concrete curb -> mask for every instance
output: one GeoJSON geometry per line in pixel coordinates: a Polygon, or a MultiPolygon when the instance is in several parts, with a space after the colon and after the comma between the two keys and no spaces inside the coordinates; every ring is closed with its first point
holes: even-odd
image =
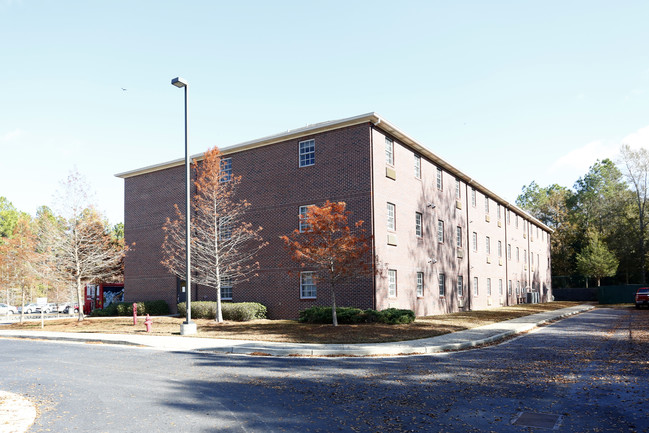
{"type": "Polygon", "coordinates": [[[166,351],[223,353],[267,356],[313,356],[317,357],[336,356],[391,356],[427,354],[468,349],[487,344],[491,344],[528,331],[544,324],[592,309],[593,305],[581,305],[532,315],[467,330],[424,339],[387,343],[363,344],[294,344],[240,340],[225,340],[180,336],[151,336],[108,334],[77,334],[58,332],[20,331],[0,330],[0,337],[68,341],[84,343],[100,343],[144,347],[166,351]]]}

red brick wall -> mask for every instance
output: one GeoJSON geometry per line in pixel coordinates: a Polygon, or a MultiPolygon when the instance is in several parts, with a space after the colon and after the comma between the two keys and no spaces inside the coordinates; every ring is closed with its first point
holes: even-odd
{"type": "MultiPolygon", "coordinates": [[[[233,302],[254,301],[266,305],[270,318],[295,318],[300,310],[313,305],[330,305],[331,294],[327,287],[318,286],[316,300],[300,300],[299,275],[289,275],[289,270],[299,270],[291,261],[279,237],[293,231],[298,225],[299,206],[322,203],[327,200],[347,202],[353,220],[360,219],[367,221],[366,228],[370,229],[371,207],[370,124],[362,124],[230,154],[234,175],[243,177],[238,194],[251,204],[246,219],[254,225],[263,226],[261,234],[269,244],[258,254],[260,269],[256,276],[233,287],[233,302]],[[299,168],[298,142],[315,138],[316,153],[315,166],[299,168]]],[[[173,217],[173,204],[177,203],[182,209],[184,201],[184,167],[180,166],[125,179],[125,221],[126,243],[137,243],[126,259],[125,271],[126,301],[165,299],[174,311],[176,302],[176,279],[161,266],[162,225],[167,217],[173,217]]],[[[339,306],[373,307],[373,279],[367,278],[338,288],[335,296],[339,306]]],[[[215,299],[214,289],[194,288],[193,300],[215,299]]]]}

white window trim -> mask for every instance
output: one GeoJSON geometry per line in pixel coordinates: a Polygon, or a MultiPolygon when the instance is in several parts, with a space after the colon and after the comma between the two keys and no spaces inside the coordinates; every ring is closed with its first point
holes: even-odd
{"type": "Polygon", "coordinates": [[[315,139],[311,139],[307,140],[299,141],[298,147],[299,168],[306,167],[315,165],[315,139]],[[313,144],[313,151],[303,152],[302,146],[303,144],[308,145],[313,144]],[[312,158],[307,158],[313,161],[309,163],[303,164],[303,160],[302,156],[304,156],[312,154],[312,158]]]}
{"type": "Polygon", "coordinates": [[[417,272],[416,275],[416,296],[420,298],[424,296],[424,273],[422,272],[417,272]]]}
{"type": "Polygon", "coordinates": [[[230,157],[228,158],[221,158],[219,166],[219,181],[220,183],[224,183],[229,182],[232,178],[232,158],[230,157]],[[224,165],[229,165],[229,169],[224,169],[224,165]],[[224,176],[224,173],[227,173],[227,176],[224,176]]]}
{"type": "Polygon", "coordinates": [[[420,179],[421,179],[421,156],[418,154],[414,154],[414,162],[415,178],[420,179]]]}
{"type": "Polygon", "coordinates": [[[419,212],[415,212],[415,234],[417,238],[422,238],[423,236],[423,214],[419,212]]]}
{"type": "Polygon", "coordinates": [[[315,271],[301,271],[300,274],[300,299],[317,299],[317,286],[314,279],[315,271]],[[313,295],[305,295],[305,286],[314,286],[312,291],[313,295]],[[306,275],[311,275],[311,283],[306,285],[305,285],[302,277],[306,275]]]}
{"type": "Polygon", "coordinates": [[[386,146],[386,164],[391,165],[389,166],[394,166],[394,141],[386,136],[385,140],[386,146]]]}
{"type": "Polygon", "coordinates": [[[233,285],[230,279],[228,278],[222,278],[220,283],[221,297],[222,300],[232,300],[232,291],[233,285]],[[229,297],[224,296],[223,289],[229,289],[230,295],[229,297]]]}
{"type": "Polygon", "coordinates": [[[309,205],[304,205],[299,207],[298,220],[298,228],[300,233],[304,233],[308,231],[310,228],[310,224],[308,224],[305,220],[309,208],[315,205],[311,204],[309,205]],[[304,218],[300,217],[304,214],[304,218]]]}
{"type": "Polygon", "coordinates": [[[390,231],[396,231],[396,205],[393,203],[387,202],[386,210],[387,212],[387,229],[390,231]],[[392,215],[390,215],[390,214],[392,210],[392,215]]]}
{"type": "Polygon", "coordinates": [[[397,271],[393,269],[389,269],[388,272],[388,297],[391,298],[396,298],[397,296],[397,292],[398,288],[397,283],[397,271]],[[393,280],[392,282],[393,278],[394,276],[394,282],[393,280]]]}

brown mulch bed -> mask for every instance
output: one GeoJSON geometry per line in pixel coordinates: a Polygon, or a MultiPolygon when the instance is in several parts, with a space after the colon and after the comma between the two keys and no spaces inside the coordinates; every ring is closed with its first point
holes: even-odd
{"type": "MultiPolygon", "coordinates": [[[[217,323],[211,320],[196,319],[198,332],[197,337],[283,342],[292,343],[366,343],[410,340],[431,337],[507,320],[541,312],[554,310],[581,304],[576,302],[553,302],[544,304],[525,304],[491,309],[448,314],[417,318],[416,322],[405,325],[391,325],[375,323],[370,324],[342,325],[335,327],[331,325],[305,324],[290,320],[258,320],[247,322],[231,322],[217,323]]],[[[87,317],[80,323],[76,318],[45,321],[44,331],[96,333],[131,334],[146,334],[144,320],[140,319],[134,327],[132,317],[106,318],[93,318],[87,317]]],[[[183,318],[165,317],[153,317],[152,335],[179,335],[183,318]]],[[[41,322],[12,323],[7,329],[41,330],[41,322]]]]}

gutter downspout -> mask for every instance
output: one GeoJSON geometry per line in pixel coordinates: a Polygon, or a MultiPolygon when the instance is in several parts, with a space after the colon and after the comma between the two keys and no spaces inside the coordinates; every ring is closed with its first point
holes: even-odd
{"type": "Polygon", "coordinates": [[[505,271],[506,275],[505,284],[505,289],[506,305],[509,306],[510,304],[509,281],[509,254],[510,250],[508,242],[507,243],[508,237],[508,233],[507,229],[508,223],[507,223],[510,210],[508,207],[503,206],[505,214],[504,217],[504,223],[505,230],[504,228],[505,238],[505,271]]]}
{"type": "Polygon", "coordinates": [[[373,272],[372,279],[372,309],[377,310],[377,280],[378,276],[376,260],[376,245],[375,241],[376,235],[375,201],[374,186],[374,178],[373,149],[374,151],[373,142],[373,135],[374,127],[380,123],[381,119],[379,118],[375,124],[370,123],[369,145],[370,175],[370,183],[371,187],[370,196],[371,203],[370,210],[372,229],[371,249],[372,253],[372,268],[373,272]]]}
{"type": "Polygon", "coordinates": [[[473,182],[471,179],[465,183],[466,220],[467,234],[466,238],[467,240],[467,255],[466,253],[467,261],[467,296],[469,311],[473,310],[472,309],[472,302],[473,298],[472,291],[471,266],[470,267],[472,250],[470,234],[471,233],[470,229],[469,202],[469,184],[473,182]]]}

